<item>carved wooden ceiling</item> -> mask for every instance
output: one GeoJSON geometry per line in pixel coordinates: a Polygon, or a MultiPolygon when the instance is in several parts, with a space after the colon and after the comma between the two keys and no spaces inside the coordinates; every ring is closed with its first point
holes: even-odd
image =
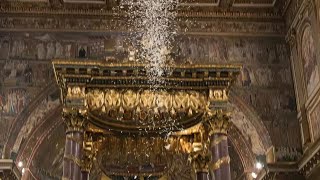
{"type": "MultiPolygon", "coordinates": [[[[190,15],[205,13],[207,17],[214,16],[218,15],[214,13],[223,13],[219,15],[224,18],[229,16],[236,17],[261,17],[265,18],[276,17],[283,17],[283,15],[286,10],[290,0],[180,0],[179,7],[181,11],[182,16],[186,16],[190,17],[190,15]],[[190,12],[188,14],[184,13],[186,9],[190,12]]],[[[61,12],[61,9],[63,9],[65,13],[67,10],[76,9],[83,10],[78,12],[81,15],[89,13],[94,10],[98,9],[102,12],[109,10],[114,10],[118,7],[121,2],[127,0],[4,0],[0,5],[0,13],[3,12],[9,13],[12,12],[16,12],[21,9],[26,12],[37,9],[40,12],[42,8],[51,8],[51,10],[61,12]]]]}

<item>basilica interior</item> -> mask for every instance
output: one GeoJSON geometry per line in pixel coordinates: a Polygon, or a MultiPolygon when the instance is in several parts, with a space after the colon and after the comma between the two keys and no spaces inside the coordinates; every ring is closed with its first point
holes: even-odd
{"type": "Polygon", "coordinates": [[[25,0],[0,0],[0,180],[205,180],[320,180],[320,0],[25,0]],[[170,37],[170,48],[166,52],[165,70],[150,81],[149,71],[161,69],[163,64],[159,65],[156,46],[136,43],[142,31],[148,31],[146,39],[158,38],[156,42],[167,42],[170,37]],[[167,4],[174,3],[169,9],[152,7],[157,3],[167,4]],[[148,52],[145,61],[140,59],[143,47],[148,52]],[[135,12],[145,4],[147,9],[135,12]],[[170,20],[163,18],[170,15],[170,20]]]}

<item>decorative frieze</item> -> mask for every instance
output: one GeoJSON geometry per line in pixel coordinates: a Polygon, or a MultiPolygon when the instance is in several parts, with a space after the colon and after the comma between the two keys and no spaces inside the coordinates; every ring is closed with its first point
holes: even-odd
{"type": "MultiPolygon", "coordinates": [[[[66,17],[56,17],[30,16],[26,17],[12,16],[0,16],[0,30],[5,31],[32,31],[63,32],[127,32],[130,27],[127,24],[127,22],[124,18],[106,17],[101,18],[97,17],[87,17],[83,16],[79,17],[74,17],[70,16],[66,17]]],[[[237,35],[260,36],[283,36],[285,31],[285,26],[283,22],[253,22],[233,20],[223,21],[212,19],[208,19],[200,20],[193,19],[189,20],[179,20],[179,31],[181,34],[212,35],[237,35]]]]}

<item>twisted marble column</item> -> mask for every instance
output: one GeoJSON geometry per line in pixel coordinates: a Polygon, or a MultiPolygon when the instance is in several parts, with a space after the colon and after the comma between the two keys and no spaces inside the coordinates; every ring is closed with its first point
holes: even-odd
{"type": "Polygon", "coordinates": [[[229,116],[226,114],[224,114],[221,112],[218,113],[213,115],[209,118],[208,122],[210,130],[210,145],[212,157],[211,160],[211,169],[214,173],[215,180],[231,180],[230,163],[230,159],[229,155],[228,146],[227,132],[230,126],[229,116]]]}
{"type": "Polygon", "coordinates": [[[67,126],[66,135],[66,139],[64,156],[63,165],[63,178],[61,179],[68,180],[81,180],[82,178],[82,171],[81,173],[83,150],[83,139],[85,123],[85,118],[82,114],[77,111],[72,109],[68,109],[64,108],[63,111],[63,115],[64,121],[67,126]]]}

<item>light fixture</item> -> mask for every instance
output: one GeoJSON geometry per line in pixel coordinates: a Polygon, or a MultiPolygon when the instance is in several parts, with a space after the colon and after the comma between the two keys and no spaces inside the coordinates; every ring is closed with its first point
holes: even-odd
{"type": "Polygon", "coordinates": [[[22,168],[21,167],[23,166],[23,162],[21,161],[18,162],[18,167],[22,168]]]}
{"type": "Polygon", "coordinates": [[[22,174],[26,173],[25,172],[25,168],[22,168],[22,174]]]}
{"type": "Polygon", "coordinates": [[[251,175],[254,179],[257,178],[257,174],[254,172],[252,172],[251,175]]]}
{"type": "Polygon", "coordinates": [[[255,166],[257,168],[255,169],[261,170],[263,168],[263,164],[261,162],[257,162],[255,166]]]}

